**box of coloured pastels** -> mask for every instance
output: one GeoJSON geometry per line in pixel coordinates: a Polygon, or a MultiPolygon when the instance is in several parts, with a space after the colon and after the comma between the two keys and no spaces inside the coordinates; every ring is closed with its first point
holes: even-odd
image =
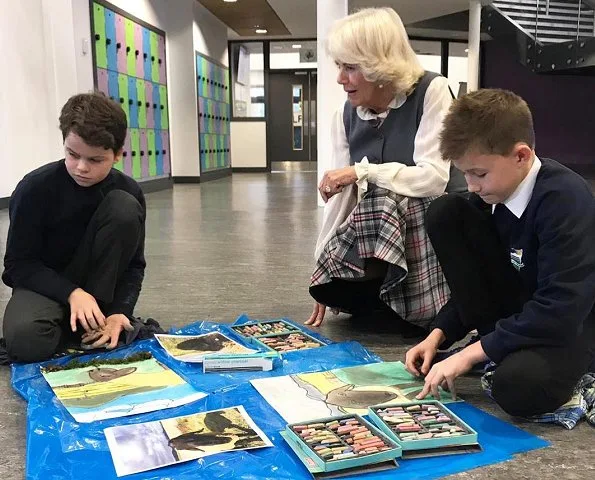
{"type": "Polygon", "coordinates": [[[451,454],[458,453],[469,453],[482,450],[477,441],[477,433],[440,402],[436,401],[422,401],[400,404],[388,404],[369,407],[368,417],[383,432],[400,445],[403,451],[402,458],[409,458],[451,454]]]}
{"type": "Polygon", "coordinates": [[[398,444],[389,438],[373,425],[365,420],[361,416],[353,414],[314,420],[306,422],[287,425],[286,429],[281,434],[312,474],[317,477],[330,477],[330,472],[336,472],[331,476],[343,476],[398,467],[395,459],[401,457],[401,449],[398,444]]]}
{"type": "Polygon", "coordinates": [[[274,320],[276,321],[257,322],[234,326],[230,327],[237,333],[250,339],[255,343],[277,352],[282,353],[313,348],[323,346],[326,344],[305,333],[293,325],[282,320],[274,320]]]}

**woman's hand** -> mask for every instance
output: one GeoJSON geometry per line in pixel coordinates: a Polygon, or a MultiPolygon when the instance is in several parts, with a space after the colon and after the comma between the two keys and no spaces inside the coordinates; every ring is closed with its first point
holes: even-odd
{"type": "Polygon", "coordinates": [[[337,169],[326,171],[319,185],[319,191],[325,203],[330,199],[330,198],[338,193],[342,192],[344,187],[353,184],[357,181],[357,175],[353,166],[350,166],[337,169]]]}
{"type": "MultiPolygon", "coordinates": [[[[322,304],[317,302],[314,306],[313,312],[308,320],[303,324],[312,326],[317,327],[321,325],[324,319],[326,311],[326,306],[322,304]]],[[[330,309],[335,315],[339,314],[339,309],[330,309]]]]}

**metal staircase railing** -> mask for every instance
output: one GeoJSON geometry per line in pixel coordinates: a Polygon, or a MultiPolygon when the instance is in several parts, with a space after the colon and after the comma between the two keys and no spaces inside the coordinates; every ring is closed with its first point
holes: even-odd
{"type": "Polygon", "coordinates": [[[550,72],[589,68],[595,70],[595,0],[495,0],[485,8],[483,17],[484,27],[492,36],[514,34],[516,38],[521,62],[538,72],[550,72]]]}

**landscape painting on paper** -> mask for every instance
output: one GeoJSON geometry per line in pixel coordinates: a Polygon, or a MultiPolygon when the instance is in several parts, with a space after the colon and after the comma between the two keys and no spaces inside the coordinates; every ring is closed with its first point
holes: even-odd
{"type": "Polygon", "coordinates": [[[173,371],[160,363],[147,351],[122,359],[97,360],[87,363],[77,361],[61,366],[48,366],[42,369],[42,374],[53,390],[57,397],[77,422],[83,423],[170,408],[189,403],[207,395],[202,392],[198,392],[173,371]]]}
{"type": "Polygon", "coordinates": [[[128,475],[227,451],[252,449],[273,445],[264,433],[259,429],[241,406],[237,406],[218,410],[163,420],[108,428],[105,433],[116,471],[118,476],[128,475]]]}
{"type": "Polygon", "coordinates": [[[206,354],[218,353],[223,354],[244,354],[255,353],[257,350],[250,349],[233,340],[219,332],[212,332],[207,334],[190,336],[186,335],[169,335],[159,334],[155,336],[161,345],[170,355],[178,360],[188,362],[201,362],[206,354]]]}
{"type": "MultiPolygon", "coordinates": [[[[390,403],[405,403],[414,400],[416,395],[423,389],[424,381],[411,375],[402,362],[382,362],[365,365],[312,373],[306,373],[252,380],[252,384],[271,406],[289,423],[293,423],[349,413],[366,414],[369,406],[390,403]]],[[[441,402],[447,402],[451,399],[450,394],[441,390],[441,402]]]]}

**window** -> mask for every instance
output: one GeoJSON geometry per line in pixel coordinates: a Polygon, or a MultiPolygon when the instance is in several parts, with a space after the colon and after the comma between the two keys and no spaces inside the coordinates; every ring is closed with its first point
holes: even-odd
{"type": "Polygon", "coordinates": [[[317,44],[315,40],[304,41],[296,40],[295,41],[273,42],[270,43],[270,69],[292,69],[317,68],[317,44]]]}
{"type": "Polygon", "coordinates": [[[264,62],[263,47],[263,42],[231,43],[232,100],[234,117],[255,118],[265,118],[265,113],[264,62]]]}

